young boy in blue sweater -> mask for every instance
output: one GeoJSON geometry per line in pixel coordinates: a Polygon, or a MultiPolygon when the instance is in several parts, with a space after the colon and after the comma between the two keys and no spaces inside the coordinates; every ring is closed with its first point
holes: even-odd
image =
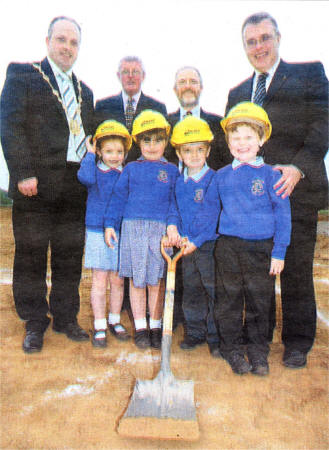
{"type": "Polygon", "coordinates": [[[120,315],[123,299],[123,281],[118,275],[118,245],[112,252],[105,243],[104,236],[104,214],[115,184],[120,176],[123,163],[132,143],[131,137],[125,126],[113,120],[108,120],[99,125],[94,136],[92,145],[87,140],[87,153],[81,164],[78,174],[79,181],[88,188],[88,196],[85,222],[86,226],[85,267],[92,269],[91,303],[94,316],[94,332],[92,344],[97,347],[107,347],[106,292],[109,281],[110,287],[109,312],[109,329],[114,336],[121,340],[127,340],[129,336],[126,330],[120,322],[120,315]]]}
{"type": "MultiPolygon", "coordinates": [[[[282,199],[273,187],[281,175],[279,171],[264,163],[263,158],[257,155],[262,145],[271,136],[271,124],[265,110],[257,105],[246,101],[234,106],[221,122],[231,154],[234,158],[233,163],[221,169],[217,172],[209,189],[207,208],[217,212],[222,208],[220,216],[219,227],[220,236],[215,249],[217,295],[220,300],[215,307],[215,315],[218,322],[221,338],[221,352],[235,373],[242,374],[250,371],[254,374],[263,376],[269,373],[268,360],[269,346],[267,340],[268,335],[270,302],[274,287],[273,277],[283,271],[286,249],[290,242],[291,222],[290,203],[288,198],[282,199]],[[245,348],[242,342],[243,316],[248,336],[246,348],[249,363],[245,358],[245,348]]],[[[218,220],[215,212],[213,221],[218,220]]]]}
{"type": "MultiPolygon", "coordinates": [[[[176,166],[167,162],[163,156],[168,140],[170,125],[160,113],[150,110],[145,110],[137,116],[133,124],[132,135],[140,148],[142,156],[137,160],[126,165],[115,187],[111,201],[105,215],[105,240],[109,247],[113,248],[113,242],[117,241],[117,230],[121,225],[120,248],[120,263],[119,276],[130,278],[130,300],[135,326],[135,343],[138,348],[144,349],[150,346],[157,349],[161,348],[161,337],[162,315],[164,296],[164,260],[160,251],[160,242],[162,237],[166,232],[169,210],[173,195],[174,187],[179,172],[176,166]],[[146,319],[146,288],[148,292],[149,325],[146,319]]],[[[169,243],[175,244],[178,235],[176,224],[172,225],[169,235],[169,243]]]]}
{"type": "Polygon", "coordinates": [[[212,222],[208,222],[207,217],[199,214],[209,185],[215,173],[213,169],[209,168],[206,162],[208,156],[213,135],[208,124],[204,120],[188,116],[174,126],[171,143],[175,148],[178,157],[183,166],[183,172],[177,180],[175,187],[175,201],[172,205],[173,210],[177,207],[179,219],[179,232],[181,236],[188,238],[182,261],[183,285],[183,298],[182,307],[185,320],[185,339],[180,343],[180,347],[185,350],[190,350],[201,344],[207,342],[211,353],[214,357],[220,357],[218,329],[215,324],[213,308],[215,300],[215,275],[214,252],[217,224],[212,222]]]}

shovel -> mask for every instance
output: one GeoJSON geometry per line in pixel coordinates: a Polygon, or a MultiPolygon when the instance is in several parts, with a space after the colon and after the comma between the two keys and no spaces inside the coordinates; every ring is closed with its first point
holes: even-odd
{"type": "Polygon", "coordinates": [[[190,380],[179,380],[175,378],[170,369],[170,359],[172,339],[172,330],[176,264],[183,254],[184,247],[171,259],[164,249],[164,241],[167,237],[163,237],[161,241],[161,252],[168,265],[163,322],[161,365],[158,375],[152,380],[136,380],[135,387],[127,409],[118,426],[118,433],[123,436],[128,437],[158,439],[167,439],[196,441],[199,437],[199,429],[194,402],[194,382],[190,380]]]}

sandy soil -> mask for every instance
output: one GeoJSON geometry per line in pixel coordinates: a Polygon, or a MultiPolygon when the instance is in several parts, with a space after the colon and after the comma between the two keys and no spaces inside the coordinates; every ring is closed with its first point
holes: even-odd
{"type": "MultiPolygon", "coordinates": [[[[318,328],[316,340],[306,368],[295,370],[285,369],[281,362],[283,349],[280,339],[280,307],[278,313],[279,326],[276,331],[269,358],[270,375],[262,379],[250,374],[243,376],[234,375],[224,360],[211,358],[206,345],[186,353],[177,346],[183,334],[181,325],[174,334],[171,361],[173,373],[177,378],[194,381],[194,393],[200,436],[198,442],[133,439],[124,438],[117,433],[117,426],[129,402],[136,379],[153,379],[159,371],[160,352],[155,350],[139,351],[132,342],[120,343],[111,337],[108,349],[94,349],[90,343],[75,343],[49,329],[45,333],[44,348],[40,354],[25,355],[21,348],[25,325],[16,317],[11,290],[13,244],[9,208],[1,208],[0,213],[0,274],[1,398],[1,449],[188,449],[276,449],[309,449],[324,450],[329,448],[328,429],[328,259],[328,217],[322,217],[319,226],[314,273],[318,308],[318,328]]],[[[90,271],[84,271],[81,286],[81,309],[79,321],[85,329],[92,329],[92,316],[89,303],[90,285],[90,271]]],[[[123,323],[131,330],[129,318],[123,313],[123,323]]]]}

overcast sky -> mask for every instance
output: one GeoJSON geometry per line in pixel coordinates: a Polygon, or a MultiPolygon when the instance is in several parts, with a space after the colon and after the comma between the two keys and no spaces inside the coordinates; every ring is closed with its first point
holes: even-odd
{"type": "MultiPolygon", "coordinates": [[[[146,73],[143,90],[146,94],[151,95],[164,102],[169,112],[176,111],[178,104],[172,89],[176,70],[183,65],[193,65],[199,68],[204,82],[204,88],[200,103],[206,110],[223,115],[229,89],[250,75],[252,70],[243,50],[241,39],[241,25],[245,18],[253,13],[264,9],[276,18],[282,35],[280,51],[281,57],[289,62],[322,60],[328,77],[329,71],[328,31],[329,1],[282,1],[158,0],[96,0],[92,1],[74,0],[59,0],[52,2],[45,0],[2,0],[0,23],[1,48],[0,57],[0,87],[2,88],[8,63],[12,61],[28,62],[42,59],[46,54],[45,39],[49,23],[56,15],[67,15],[75,18],[82,26],[82,42],[79,57],[74,69],[75,73],[93,89],[95,99],[118,93],[120,88],[116,75],[118,62],[124,55],[138,55],[144,62],[146,73]]],[[[5,163],[0,157],[0,187],[6,188],[8,183],[5,163]]]]}

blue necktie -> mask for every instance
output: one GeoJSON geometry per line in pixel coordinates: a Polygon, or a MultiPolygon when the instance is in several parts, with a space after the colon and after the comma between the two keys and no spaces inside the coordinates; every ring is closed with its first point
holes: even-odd
{"type": "Polygon", "coordinates": [[[261,106],[262,106],[264,100],[266,95],[266,79],[268,75],[267,73],[263,73],[259,75],[257,82],[256,90],[254,95],[253,102],[261,106]]]}

